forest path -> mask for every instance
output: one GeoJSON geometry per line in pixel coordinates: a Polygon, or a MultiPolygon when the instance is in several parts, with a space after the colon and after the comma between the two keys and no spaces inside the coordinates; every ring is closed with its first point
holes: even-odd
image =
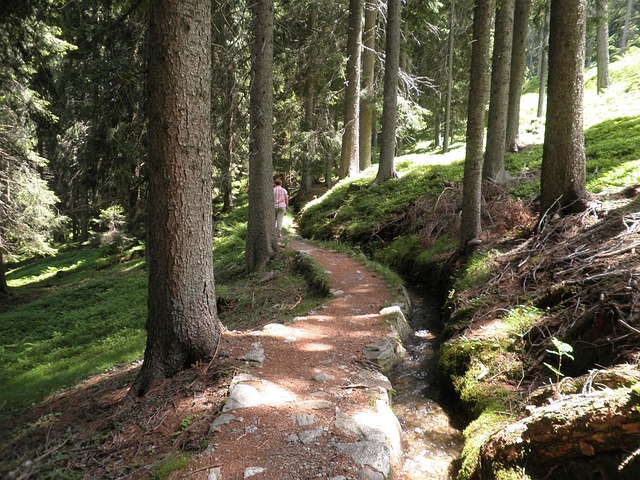
{"type": "Polygon", "coordinates": [[[391,457],[400,453],[393,450],[394,444],[399,450],[399,425],[386,403],[390,382],[365,360],[364,351],[367,346],[386,337],[389,331],[380,312],[391,300],[391,292],[385,281],[369,271],[360,263],[344,254],[311,245],[296,239],[288,239],[288,248],[306,253],[325,269],[329,277],[333,295],[323,307],[287,325],[271,324],[258,331],[225,333],[222,349],[233,358],[246,360],[244,371],[237,373],[231,384],[229,399],[211,427],[212,448],[199,456],[199,461],[191,466],[192,478],[234,480],[245,478],[279,480],[312,479],[383,479],[389,474],[391,457]]]}

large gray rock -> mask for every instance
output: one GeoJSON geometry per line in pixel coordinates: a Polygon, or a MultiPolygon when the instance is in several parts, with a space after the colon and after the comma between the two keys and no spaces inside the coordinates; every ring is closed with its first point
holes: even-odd
{"type": "Polygon", "coordinates": [[[235,377],[230,388],[229,396],[222,410],[226,412],[238,409],[264,405],[273,406],[281,405],[292,402],[296,400],[295,396],[289,391],[270,381],[259,379],[250,375],[240,375],[235,377]]]}
{"type": "Polygon", "coordinates": [[[335,427],[356,438],[356,442],[348,443],[340,443],[336,445],[337,449],[362,465],[367,465],[386,476],[390,474],[392,466],[398,464],[402,456],[401,439],[401,427],[396,417],[386,401],[376,400],[376,410],[358,413],[352,416],[337,412],[335,419],[335,427]]]}
{"type": "Polygon", "coordinates": [[[370,344],[365,347],[364,352],[365,357],[370,361],[378,365],[382,372],[387,373],[400,363],[406,354],[403,344],[409,340],[413,332],[402,310],[399,306],[395,305],[381,309],[380,313],[388,325],[390,330],[386,337],[370,344]]]}

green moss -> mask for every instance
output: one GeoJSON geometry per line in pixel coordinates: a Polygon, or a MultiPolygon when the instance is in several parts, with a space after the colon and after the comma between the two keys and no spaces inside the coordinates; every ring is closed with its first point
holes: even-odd
{"type": "Polygon", "coordinates": [[[156,465],[150,477],[151,480],[164,480],[168,478],[170,474],[187,466],[190,460],[188,456],[184,455],[172,455],[156,465]]]}
{"type": "Polygon", "coordinates": [[[329,278],[327,274],[313,259],[310,255],[302,252],[295,252],[294,258],[294,262],[296,270],[299,271],[306,280],[311,290],[317,294],[324,296],[328,296],[330,292],[329,282],[329,278]]]}
{"type": "Polygon", "coordinates": [[[464,444],[461,456],[461,466],[458,475],[458,480],[470,480],[477,477],[478,470],[480,465],[480,450],[482,446],[491,436],[509,423],[510,419],[508,415],[494,411],[485,411],[478,418],[471,422],[463,432],[464,440],[464,444]]]}
{"type": "Polygon", "coordinates": [[[386,247],[375,252],[374,259],[379,262],[389,266],[397,271],[407,273],[412,271],[417,252],[420,247],[419,239],[413,235],[407,235],[396,238],[386,247]]]}
{"type": "Polygon", "coordinates": [[[615,189],[619,189],[624,186],[640,182],[640,145],[637,140],[640,136],[640,116],[610,119],[602,122],[585,131],[585,151],[587,159],[587,187],[589,191],[598,192],[615,189]]]}
{"type": "Polygon", "coordinates": [[[493,475],[495,480],[531,480],[530,476],[526,474],[524,467],[513,467],[503,468],[497,465],[492,465],[493,475]]]}
{"type": "Polygon", "coordinates": [[[459,273],[454,284],[454,290],[462,292],[480,285],[488,281],[492,275],[492,271],[491,269],[493,260],[496,254],[494,251],[476,253],[467,264],[463,271],[459,273]]]}
{"type": "Polygon", "coordinates": [[[486,295],[479,295],[479,296],[472,298],[462,306],[455,308],[455,297],[450,295],[449,302],[451,304],[446,306],[452,310],[452,313],[445,327],[445,329],[451,333],[462,329],[467,326],[474,316],[477,311],[487,305],[489,300],[486,295]]]}
{"type": "MultiPolygon", "coordinates": [[[[416,255],[414,269],[421,276],[427,277],[437,263],[441,263],[451,252],[455,250],[458,245],[458,240],[447,234],[443,234],[435,239],[434,243],[430,247],[423,250],[416,255]]],[[[413,252],[415,258],[416,252],[413,252]]]]}

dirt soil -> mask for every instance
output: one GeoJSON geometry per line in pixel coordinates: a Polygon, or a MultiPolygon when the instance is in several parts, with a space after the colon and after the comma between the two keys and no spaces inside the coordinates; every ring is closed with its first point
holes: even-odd
{"type": "Polygon", "coordinates": [[[133,364],[90,379],[75,389],[61,393],[19,416],[0,419],[4,434],[14,432],[10,442],[3,441],[0,447],[0,477],[17,479],[40,478],[99,478],[130,479],[155,478],[207,480],[219,472],[223,480],[250,478],[261,479],[354,478],[363,467],[335,450],[335,443],[354,440],[334,427],[336,411],[351,414],[371,408],[376,388],[364,388],[358,381],[359,372],[373,369],[362,354],[365,345],[384,337],[388,332],[381,322],[380,310],[390,301],[391,293],[384,281],[347,256],[291,240],[290,248],[306,251],[329,272],[331,288],[337,291],[324,307],[283,328],[267,328],[260,331],[228,331],[223,333],[218,358],[201,364],[157,386],[143,398],[132,400],[126,395],[140,365],[133,364]],[[253,375],[287,390],[296,400],[278,405],[251,407],[233,411],[234,421],[213,429],[212,424],[221,414],[232,378],[243,373],[253,375]],[[257,341],[263,345],[265,359],[263,364],[241,361],[240,357],[253,349],[257,341]],[[317,437],[301,441],[304,430],[319,432],[317,437]],[[301,426],[296,420],[312,418],[314,423],[301,426]]]}

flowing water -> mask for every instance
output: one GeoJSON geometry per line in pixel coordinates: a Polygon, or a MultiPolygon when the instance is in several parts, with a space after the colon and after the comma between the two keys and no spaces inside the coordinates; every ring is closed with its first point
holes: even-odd
{"type": "Polygon", "coordinates": [[[413,341],[406,345],[407,355],[403,363],[394,370],[390,376],[396,395],[393,399],[393,409],[402,426],[404,454],[403,464],[397,478],[407,480],[447,480],[455,478],[455,465],[462,447],[461,420],[452,407],[452,400],[448,399],[438,380],[436,370],[436,358],[440,325],[440,303],[434,295],[426,294],[415,289],[410,294],[413,307],[410,322],[415,334],[413,341]]]}

